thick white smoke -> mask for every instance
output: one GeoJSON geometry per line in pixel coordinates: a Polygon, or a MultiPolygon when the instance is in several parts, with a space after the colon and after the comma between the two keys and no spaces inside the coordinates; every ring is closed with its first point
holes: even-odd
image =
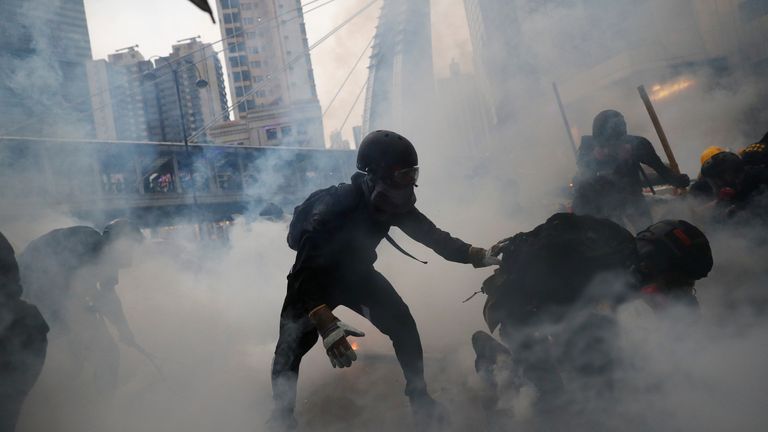
{"type": "MultiPolygon", "coordinates": [[[[227,248],[178,240],[152,241],[143,247],[133,267],[121,273],[118,290],[137,341],[156,356],[161,372],[135,351],[122,346],[118,390],[112,399],[98,399],[87,367],[79,374],[68,373],[67,347],[52,342],[44,372],[30,396],[19,425],[20,432],[49,430],[70,431],[261,431],[271,407],[269,369],[286,280],[294,256],[285,243],[286,222],[248,222],[237,219],[231,229],[227,248]]],[[[603,422],[613,430],[760,431],[768,424],[765,364],[768,356],[765,281],[765,247],[708,227],[717,264],[710,277],[699,284],[702,315],[694,318],[681,312],[630,326],[623,345],[625,362],[619,372],[620,380],[614,399],[593,401],[605,412],[603,422]]],[[[517,232],[530,230],[555,211],[562,197],[555,194],[575,171],[547,77],[514,83],[522,92],[523,107],[517,120],[501,125],[505,142],[496,142],[488,160],[470,161],[448,158],[438,142],[417,142],[423,169],[418,206],[440,226],[467,241],[483,247],[517,232]],[[524,209],[511,205],[510,180],[519,185],[524,209]]],[[[409,305],[419,327],[426,354],[427,379],[434,396],[449,407],[454,431],[484,428],[486,418],[480,404],[483,389],[474,372],[470,335],[483,328],[482,297],[461,304],[491,271],[448,263],[398,233],[394,236],[413,254],[431,262],[426,266],[406,258],[383,243],[377,268],[386,275],[409,305]]],[[[386,431],[404,429],[410,424],[409,411],[402,389],[404,382],[388,340],[362,318],[341,309],[338,316],[368,334],[359,340],[361,360],[348,370],[332,370],[321,348],[315,347],[302,363],[297,416],[305,431],[386,431]]],[[[695,174],[698,151],[711,144],[738,146],[750,141],[741,121],[743,109],[752,102],[751,82],[743,81],[734,89],[693,88],[685,97],[657,105],[684,171],[695,174]]],[[[532,57],[554,69],[573,57],[563,57],[584,31],[571,25],[572,9],[538,11],[526,24],[537,54],[532,57]]],[[[625,88],[602,89],[567,108],[581,134],[590,134],[591,117],[603,108],[618,108],[626,114],[631,132],[656,140],[632,83],[625,88]]],[[[19,251],[31,240],[50,229],[77,223],[66,216],[53,216],[31,224],[17,221],[0,226],[19,251]]],[[[514,400],[520,430],[533,428],[526,407],[528,393],[514,400]]],[[[278,191],[278,185],[268,182],[260,191],[278,191]]],[[[456,15],[464,12],[456,1],[456,15]]]]}

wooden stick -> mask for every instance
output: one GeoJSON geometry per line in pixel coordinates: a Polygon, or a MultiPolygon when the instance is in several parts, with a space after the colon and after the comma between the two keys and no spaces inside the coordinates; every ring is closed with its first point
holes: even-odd
{"type": "Polygon", "coordinates": [[[578,152],[576,144],[572,134],[570,125],[564,109],[564,108],[557,85],[554,81],[552,84],[553,90],[555,94],[558,105],[566,130],[566,132],[570,142],[574,156],[578,156],[578,152]]]}
{"type": "Polygon", "coordinates": [[[671,170],[676,174],[680,175],[680,170],[666,135],[662,127],[659,119],[644,85],[640,85],[637,89],[650,117],[656,131],[659,137],[661,144],[668,159],[671,170]]]}

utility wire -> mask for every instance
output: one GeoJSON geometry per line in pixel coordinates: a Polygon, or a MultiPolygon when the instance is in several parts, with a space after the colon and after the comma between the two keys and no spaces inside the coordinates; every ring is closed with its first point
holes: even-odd
{"type": "MultiPolygon", "coordinates": [[[[203,46],[184,55],[175,59],[168,61],[164,66],[169,66],[169,71],[157,77],[156,81],[173,74],[172,65],[182,61],[188,57],[212,47],[229,39],[240,37],[247,31],[254,30],[266,25],[276,23],[278,19],[284,16],[295,12],[299,12],[296,16],[284,21],[290,22],[327,5],[337,0],[329,0],[324,3],[317,6],[302,13],[303,8],[324,0],[311,0],[305,4],[277,15],[271,19],[249,26],[245,26],[238,32],[203,46]]],[[[4,131],[0,132],[0,136],[8,136],[14,132],[38,121],[38,118],[30,118],[30,119],[4,131]]],[[[70,105],[77,105],[98,97],[114,89],[115,86],[109,86],[98,92],[72,102],[70,105]]],[[[204,57],[196,62],[186,64],[183,68],[195,66],[206,61],[210,58],[226,51],[226,47],[222,46],[222,49],[217,51],[214,48],[211,55],[204,57]]],[[[105,104],[95,108],[91,107],[90,113],[94,113],[104,109],[110,104],[105,104]]],[[[147,83],[141,82],[142,86],[147,83]]]]}
{"type": "MultiPolygon", "coordinates": [[[[277,73],[281,73],[288,69],[295,63],[301,59],[306,57],[311,51],[324,42],[377,2],[379,0],[371,0],[356,12],[323,36],[314,43],[305,51],[295,56],[281,69],[277,73]]],[[[265,80],[252,88],[249,92],[245,93],[241,98],[236,100],[225,110],[211,121],[193,134],[188,137],[189,141],[191,142],[215,125],[226,115],[246,99],[268,85],[274,74],[268,74],[265,80]]]]}
{"type": "Polygon", "coordinates": [[[366,45],[360,55],[355,62],[335,94],[321,115],[324,117],[336,100],[351,77],[353,73],[373,42],[375,38],[375,34],[371,39],[366,45]]]}
{"type": "Polygon", "coordinates": [[[338,131],[341,131],[345,126],[352,113],[360,98],[367,86],[369,80],[366,80],[358,93],[343,122],[338,131]]]}

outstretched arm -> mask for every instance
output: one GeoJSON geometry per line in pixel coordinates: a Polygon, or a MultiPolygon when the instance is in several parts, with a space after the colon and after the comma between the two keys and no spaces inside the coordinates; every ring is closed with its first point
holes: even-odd
{"type": "Polygon", "coordinates": [[[676,187],[684,188],[689,185],[690,181],[689,176],[682,174],[677,174],[670,169],[661,159],[650,142],[646,138],[639,137],[639,141],[636,143],[635,154],[637,161],[652,168],[661,178],[669,184],[676,187]]]}
{"type": "Polygon", "coordinates": [[[134,335],[129,325],[122,306],[122,303],[115,289],[117,283],[117,279],[109,279],[99,283],[99,292],[98,297],[94,300],[94,304],[99,312],[116,328],[121,342],[129,345],[136,342],[134,340],[134,335]]]}
{"type": "Polygon", "coordinates": [[[408,236],[430,248],[446,260],[459,263],[471,264],[477,268],[500,264],[499,259],[486,249],[475,247],[463,241],[436,227],[434,223],[418,210],[414,208],[400,219],[396,225],[405,232],[408,236]]]}
{"type": "Polygon", "coordinates": [[[414,208],[399,219],[396,225],[410,237],[430,248],[446,260],[459,263],[470,263],[470,251],[471,245],[459,239],[452,236],[447,232],[440,229],[429,219],[417,209],[414,208]]]}

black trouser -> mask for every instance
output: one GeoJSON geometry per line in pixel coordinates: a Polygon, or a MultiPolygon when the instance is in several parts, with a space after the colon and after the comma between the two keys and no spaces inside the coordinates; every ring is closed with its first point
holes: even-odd
{"type": "MultiPolygon", "coordinates": [[[[632,232],[638,232],[648,227],[653,223],[653,219],[650,206],[645,197],[641,194],[628,197],[625,209],[625,217],[631,226],[632,232]]],[[[626,227],[626,223],[621,224],[626,227]]]]}
{"type": "MultiPolygon", "coordinates": [[[[417,397],[426,393],[423,368],[423,352],[416,324],[407,306],[386,278],[371,267],[370,269],[352,275],[345,275],[337,280],[329,281],[329,286],[334,287],[329,294],[328,307],[345,306],[368,319],[373,325],[392,340],[396,356],[402,368],[406,381],[406,394],[410,397],[417,397]]],[[[279,339],[277,343],[272,369],[272,379],[273,395],[276,409],[292,413],[295,407],[298,373],[302,357],[314,346],[318,338],[318,333],[307,317],[306,312],[298,309],[293,299],[286,297],[281,314],[279,339]]]]}
{"type": "Polygon", "coordinates": [[[14,432],[16,424],[25,400],[28,394],[40,375],[46,355],[47,344],[43,342],[31,347],[27,347],[25,351],[9,353],[5,352],[0,353],[2,364],[0,368],[0,432],[14,432]]]}

